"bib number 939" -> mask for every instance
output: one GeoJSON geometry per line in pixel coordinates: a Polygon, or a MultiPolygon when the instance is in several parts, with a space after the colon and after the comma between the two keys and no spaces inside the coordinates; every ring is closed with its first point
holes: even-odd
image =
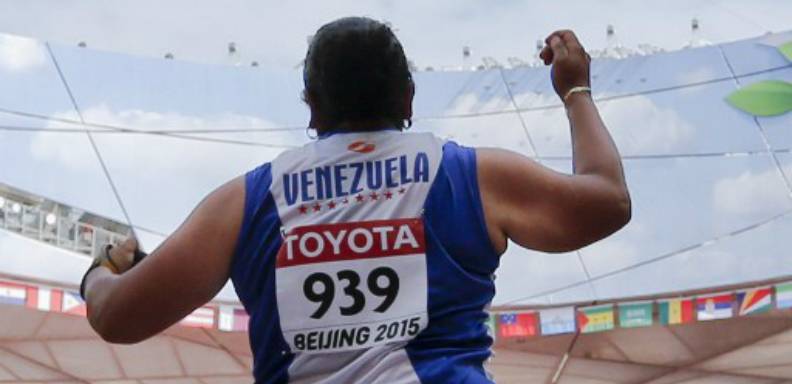
{"type": "MultiPolygon", "coordinates": [[[[313,273],[306,278],[302,288],[306,298],[311,301],[320,304],[310,317],[320,320],[330,309],[336,296],[337,287],[336,280],[343,285],[343,294],[351,300],[351,304],[338,307],[341,316],[353,316],[362,312],[366,305],[367,295],[361,289],[361,276],[354,270],[345,269],[337,272],[334,278],[328,274],[321,272],[313,273]]],[[[397,298],[399,291],[400,280],[398,274],[390,267],[380,267],[371,271],[365,279],[368,293],[381,299],[379,303],[373,310],[380,313],[386,312],[397,298]]]]}
{"type": "Polygon", "coordinates": [[[314,353],[355,350],[389,343],[406,342],[416,337],[428,324],[427,302],[428,294],[427,266],[423,224],[421,219],[396,219],[390,220],[315,225],[295,228],[286,234],[276,262],[276,285],[277,307],[283,336],[293,352],[314,353]]]}

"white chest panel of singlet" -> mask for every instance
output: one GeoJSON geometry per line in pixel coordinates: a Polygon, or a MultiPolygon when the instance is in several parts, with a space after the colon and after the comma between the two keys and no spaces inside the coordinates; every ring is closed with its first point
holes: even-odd
{"type": "Polygon", "coordinates": [[[426,248],[422,215],[422,209],[437,171],[442,154],[442,143],[432,135],[385,131],[357,134],[338,134],[281,155],[273,163],[272,191],[283,226],[283,243],[276,260],[276,291],[281,330],[292,352],[309,354],[355,350],[412,339],[428,325],[426,248]]]}

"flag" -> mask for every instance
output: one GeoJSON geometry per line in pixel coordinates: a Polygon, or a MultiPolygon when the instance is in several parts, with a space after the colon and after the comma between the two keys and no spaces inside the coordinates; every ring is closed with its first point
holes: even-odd
{"type": "Polygon", "coordinates": [[[700,297],[696,298],[698,321],[704,321],[730,318],[733,313],[732,306],[733,296],[732,292],[727,294],[719,294],[710,296],[700,297]]]}
{"type": "Polygon", "coordinates": [[[769,312],[772,307],[772,291],[771,287],[762,287],[760,288],[750,289],[738,292],[737,293],[738,315],[741,316],[764,313],[769,312]]]}
{"type": "Polygon", "coordinates": [[[625,328],[644,327],[653,325],[653,302],[649,301],[641,301],[643,302],[622,303],[618,305],[619,313],[619,326],[625,328]]]}
{"type": "Polygon", "coordinates": [[[30,308],[42,311],[61,311],[63,296],[62,290],[54,289],[40,285],[39,287],[28,287],[27,290],[26,305],[30,308]]]}
{"type": "Polygon", "coordinates": [[[792,308],[792,281],[787,283],[783,283],[775,285],[776,295],[776,300],[777,308],[781,309],[792,308]]]}
{"type": "Polygon", "coordinates": [[[248,331],[248,327],[250,318],[247,312],[242,308],[234,308],[234,324],[233,331],[248,331]]]}
{"type": "Polygon", "coordinates": [[[186,326],[190,327],[205,328],[213,328],[215,324],[215,309],[210,307],[202,307],[197,309],[183,319],[181,320],[180,324],[186,326]]]}
{"type": "Polygon", "coordinates": [[[0,282],[0,304],[16,305],[21,306],[26,305],[26,300],[27,290],[25,286],[17,284],[4,282],[0,282]]]}
{"type": "Polygon", "coordinates": [[[574,307],[564,307],[562,308],[544,309],[539,311],[541,331],[542,335],[555,335],[575,332],[575,314],[574,307]]]}
{"type": "Polygon", "coordinates": [[[671,299],[658,301],[659,322],[664,325],[684,324],[694,321],[694,304],[693,299],[689,298],[680,299],[671,299]]]}
{"type": "Polygon", "coordinates": [[[582,333],[590,333],[610,330],[614,328],[614,319],[613,304],[604,304],[606,305],[601,305],[579,308],[577,313],[578,321],[578,327],[582,333]]]}
{"type": "Polygon", "coordinates": [[[537,319],[535,311],[528,313],[518,313],[502,314],[498,315],[498,323],[497,327],[498,331],[498,337],[508,338],[509,337],[529,337],[538,335],[537,319]]]}
{"type": "Polygon", "coordinates": [[[496,337],[496,315],[492,314],[488,314],[487,319],[485,322],[485,325],[487,328],[488,335],[493,338],[493,341],[496,337]]]}
{"type": "Polygon", "coordinates": [[[63,301],[61,310],[63,313],[82,316],[86,316],[87,312],[87,308],[85,303],[78,292],[68,291],[63,291],[63,301]]]}
{"type": "Polygon", "coordinates": [[[219,307],[218,322],[218,327],[220,330],[229,332],[234,331],[247,331],[249,317],[244,309],[225,305],[219,307]]]}

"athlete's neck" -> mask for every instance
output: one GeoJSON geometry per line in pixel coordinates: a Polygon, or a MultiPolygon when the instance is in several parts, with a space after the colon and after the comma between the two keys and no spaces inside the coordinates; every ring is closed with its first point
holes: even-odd
{"type": "Polygon", "coordinates": [[[379,120],[376,121],[350,122],[343,122],[332,127],[318,128],[317,130],[319,138],[324,138],[339,133],[349,133],[370,132],[392,130],[400,130],[391,123],[379,120]]]}

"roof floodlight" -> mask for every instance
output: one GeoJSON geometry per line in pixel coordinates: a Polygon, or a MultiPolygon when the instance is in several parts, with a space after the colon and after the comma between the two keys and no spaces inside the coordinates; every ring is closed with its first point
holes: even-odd
{"type": "Polygon", "coordinates": [[[5,198],[1,196],[0,197],[0,208],[3,208],[5,205],[5,198]]]}
{"type": "Polygon", "coordinates": [[[16,214],[20,213],[22,208],[20,204],[18,203],[14,203],[11,208],[12,212],[16,214]]]}
{"type": "Polygon", "coordinates": [[[701,28],[698,18],[693,18],[690,25],[691,29],[691,40],[683,48],[699,47],[711,45],[712,44],[701,36],[701,28]]]}
{"type": "Polygon", "coordinates": [[[55,224],[56,222],[56,215],[52,213],[48,213],[45,217],[45,222],[49,225],[51,226],[55,224]]]}
{"type": "Polygon", "coordinates": [[[228,54],[231,55],[235,55],[237,52],[237,48],[235,43],[233,42],[229,42],[228,45],[228,54]]]}
{"type": "Polygon", "coordinates": [[[471,48],[468,46],[464,46],[462,51],[464,59],[465,58],[469,58],[471,55],[471,48]]]}
{"type": "Polygon", "coordinates": [[[259,65],[260,64],[256,61],[252,61],[251,63],[251,67],[258,67],[259,65]]]}
{"type": "Polygon", "coordinates": [[[483,56],[482,61],[486,68],[498,68],[503,66],[494,58],[492,57],[484,57],[483,56]]]}
{"type": "Polygon", "coordinates": [[[79,46],[77,47],[83,48],[87,47],[87,45],[85,41],[80,41],[77,45],[79,46]]]}
{"type": "Polygon", "coordinates": [[[408,67],[411,72],[414,72],[419,70],[418,66],[415,63],[415,62],[410,59],[408,59],[407,62],[408,67]]]}
{"type": "Polygon", "coordinates": [[[615,31],[614,26],[609,24],[606,28],[606,35],[609,37],[613,36],[615,33],[615,31]]]}
{"type": "Polygon", "coordinates": [[[169,52],[164,55],[165,60],[166,59],[174,59],[174,55],[171,53],[169,52]]]}

